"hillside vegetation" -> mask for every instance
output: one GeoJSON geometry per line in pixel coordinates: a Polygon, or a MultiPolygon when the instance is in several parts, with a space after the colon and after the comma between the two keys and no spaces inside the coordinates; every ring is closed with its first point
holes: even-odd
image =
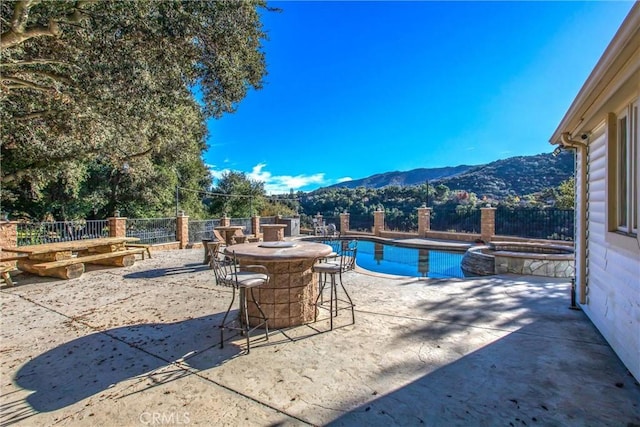
{"type": "Polygon", "coordinates": [[[366,178],[344,182],[326,188],[355,188],[360,187],[380,189],[389,186],[408,186],[425,184],[428,180],[430,186],[444,185],[451,190],[462,190],[492,199],[502,199],[509,196],[519,196],[537,193],[549,188],[556,187],[562,182],[573,176],[574,168],[573,153],[565,151],[556,157],[548,153],[531,156],[521,156],[495,161],[487,164],[474,166],[462,165],[454,167],[436,168],[431,169],[423,168],[402,172],[397,171],[378,174],[366,178]]]}

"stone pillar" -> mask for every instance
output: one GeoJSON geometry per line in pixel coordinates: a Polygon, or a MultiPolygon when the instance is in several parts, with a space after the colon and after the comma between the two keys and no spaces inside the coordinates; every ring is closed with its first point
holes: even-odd
{"type": "Polygon", "coordinates": [[[252,217],[251,218],[251,232],[254,236],[259,238],[260,236],[260,216],[254,216],[252,217]]]}
{"type": "Polygon", "coordinates": [[[349,227],[350,215],[349,213],[345,211],[345,212],[340,214],[340,230],[341,234],[349,231],[349,227]]]}
{"type": "Polygon", "coordinates": [[[280,241],[284,241],[284,229],[288,226],[285,224],[262,224],[263,237],[263,241],[267,242],[280,241]]]}
{"type": "MultiPolygon", "coordinates": [[[[0,221],[0,246],[5,247],[17,247],[17,226],[18,222],[14,221],[0,221]]],[[[15,256],[15,253],[8,253],[4,257],[11,256],[15,256]]],[[[10,265],[7,263],[2,263],[5,265],[10,265]]]]}
{"type": "Polygon", "coordinates": [[[485,243],[491,241],[493,236],[495,235],[495,214],[496,208],[490,207],[481,208],[481,238],[485,243]]]}
{"type": "Polygon", "coordinates": [[[231,225],[231,218],[230,218],[225,215],[225,216],[221,218],[220,225],[220,226],[227,227],[231,225]]]}
{"type": "Polygon", "coordinates": [[[428,231],[430,231],[430,219],[432,208],[427,207],[423,207],[417,208],[418,212],[418,237],[426,237],[428,231]]]}
{"type": "Polygon", "coordinates": [[[127,217],[120,217],[118,212],[116,212],[116,216],[107,218],[109,230],[109,237],[126,237],[126,223],[127,217]]]}
{"type": "Polygon", "coordinates": [[[382,210],[376,210],[374,213],[374,224],[373,229],[374,227],[373,234],[376,236],[380,236],[380,232],[384,230],[384,224],[385,212],[382,210]]]}
{"type": "Polygon", "coordinates": [[[316,219],[316,224],[319,228],[320,227],[324,226],[323,220],[323,216],[318,212],[315,217],[316,219]]]}
{"type": "Polygon", "coordinates": [[[179,249],[185,249],[189,243],[188,222],[188,216],[184,215],[184,211],[180,211],[176,223],[176,238],[179,242],[179,249]]]}

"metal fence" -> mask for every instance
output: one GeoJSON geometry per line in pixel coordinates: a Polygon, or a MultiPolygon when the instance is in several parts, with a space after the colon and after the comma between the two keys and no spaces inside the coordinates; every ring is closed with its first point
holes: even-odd
{"type": "Polygon", "coordinates": [[[373,214],[358,215],[350,214],[349,219],[349,230],[355,231],[368,232],[372,232],[374,223],[373,214]]]}
{"type": "Polygon", "coordinates": [[[233,226],[244,226],[243,233],[248,234],[250,234],[252,229],[252,225],[251,218],[231,218],[230,221],[230,225],[233,226]]]}
{"type": "Polygon", "coordinates": [[[265,224],[276,224],[276,218],[275,216],[271,216],[269,217],[260,217],[260,225],[265,224]]]}
{"type": "Polygon", "coordinates": [[[204,239],[214,239],[213,231],[215,227],[220,226],[221,220],[219,219],[210,219],[206,220],[189,220],[188,227],[189,243],[198,242],[204,239]]]}
{"type": "Polygon", "coordinates": [[[393,231],[406,232],[417,232],[418,228],[417,219],[417,215],[411,214],[406,216],[402,215],[396,216],[390,216],[385,213],[385,230],[393,231]]]}
{"type": "Polygon", "coordinates": [[[434,231],[465,233],[481,233],[481,211],[478,209],[468,209],[457,207],[434,207],[431,213],[430,225],[430,229],[434,231]]]}
{"type": "Polygon", "coordinates": [[[554,240],[573,241],[574,237],[574,210],[570,209],[544,208],[545,209],[523,207],[511,208],[499,206],[496,211],[495,222],[496,230],[496,234],[501,235],[554,240]]]}
{"type": "Polygon", "coordinates": [[[17,245],[22,246],[36,244],[59,242],[94,238],[109,237],[108,220],[79,220],[73,221],[37,222],[33,223],[21,222],[17,224],[17,245]]]}
{"type": "Polygon", "coordinates": [[[175,217],[173,218],[145,219],[126,219],[126,237],[136,237],[140,239],[140,243],[151,244],[155,244],[168,243],[177,241],[176,225],[177,221],[175,217]]]}

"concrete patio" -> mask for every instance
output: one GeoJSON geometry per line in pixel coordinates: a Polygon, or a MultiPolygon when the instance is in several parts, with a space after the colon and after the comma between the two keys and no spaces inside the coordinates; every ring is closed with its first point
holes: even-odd
{"type": "Polygon", "coordinates": [[[328,321],[272,332],[268,342],[256,336],[249,355],[243,355],[244,339],[236,335],[220,350],[217,326],[230,300],[230,290],[216,286],[210,271],[202,262],[202,248],[152,253],[154,257],[124,268],[90,268],[80,279],[66,280],[40,278],[27,274],[15,276],[17,287],[1,289],[0,424],[4,426],[86,425],[107,426],[186,425],[274,426],[278,425],[459,426],[640,426],[640,387],[582,312],[569,309],[569,283],[562,279],[504,276],[465,280],[424,280],[375,276],[358,272],[347,273],[346,283],[356,304],[356,325],[346,325],[350,319],[345,311],[336,320],[337,329],[328,332],[328,321]]]}

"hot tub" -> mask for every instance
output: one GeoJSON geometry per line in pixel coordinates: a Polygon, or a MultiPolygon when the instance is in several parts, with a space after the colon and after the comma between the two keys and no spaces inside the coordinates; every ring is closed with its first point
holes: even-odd
{"type": "Polygon", "coordinates": [[[489,244],[470,248],[466,251],[461,263],[462,270],[474,275],[488,275],[509,273],[539,276],[569,278],[575,275],[574,254],[574,248],[569,246],[532,242],[490,242],[489,244]]]}

